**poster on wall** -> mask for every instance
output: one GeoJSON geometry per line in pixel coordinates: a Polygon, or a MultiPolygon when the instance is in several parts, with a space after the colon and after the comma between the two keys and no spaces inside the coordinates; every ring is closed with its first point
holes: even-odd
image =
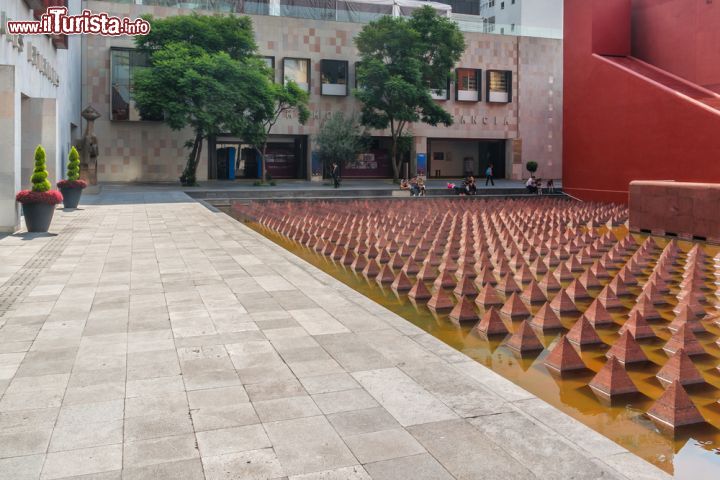
{"type": "Polygon", "coordinates": [[[392,166],[389,154],[384,150],[373,150],[369,152],[360,154],[352,161],[345,166],[342,172],[342,176],[346,177],[363,178],[388,178],[392,177],[392,166]]]}
{"type": "Polygon", "coordinates": [[[422,176],[426,176],[427,164],[427,157],[425,153],[417,153],[417,175],[422,176]]]}

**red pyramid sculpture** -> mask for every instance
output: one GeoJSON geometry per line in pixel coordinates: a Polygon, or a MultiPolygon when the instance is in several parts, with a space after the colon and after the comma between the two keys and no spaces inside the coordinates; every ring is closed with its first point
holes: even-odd
{"type": "Polygon", "coordinates": [[[684,325],[695,333],[707,331],[701,322],[698,318],[697,318],[689,305],[687,303],[681,307],[680,311],[672,322],[667,327],[671,332],[675,332],[683,325],[684,325]]]}
{"type": "Polygon", "coordinates": [[[477,322],[479,318],[474,308],[473,303],[469,298],[462,296],[459,301],[452,310],[448,317],[458,322],[468,322],[470,321],[477,322]]]}
{"type": "Polygon", "coordinates": [[[617,358],[613,356],[606,363],[598,372],[589,383],[590,388],[598,395],[604,398],[612,398],[612,396],[639,392],[637,388],[617,358]]]}
{"type": "Polygon", "coordinates": [[[400,268],[404,267],[405,262],[402,257],[398,253],[394,253],[391,258],[389,262],[389,265],[395,270],[402,269],[400,268]]]}
{"type": "Polygon", "coordinates": [[[420,271],[420,267],[415,260],[414,257],[410,256],[402,267],[402,271],[407,275],[416,275],[420,271]]]}
{"type": "Polygon", "coordinates": [[[513,293],[507,300],[500,311],[505,314],[512,318],[526,317],[530,315],[530,311],[529,310],[517,293],[513,293]]]}
{"type": "Polygon", "coordinates": [[[629,331],[635,339],[652,338],[656,337],[656,334],[644,318],[641,313],[637,311],[633,311],[629,315],[628,319],[619,330],[618,333],[622,335],[625,331],[629,331]]]}
{"type": "Polygon", "coordinates": [[[417,301],[430,299],[432,295],[430,291],[427,288],[422,280],[417,280],[415,284],[408,293],[408,297],[412,299],[417,301]]]}
{"type": "Polygon", "coordinates": [[[683,325],[672,335],[663,348],[664,351],[669,355],[674,353],[681,348],[685,350],[687,354],[691,356],[696,355],[705,354],[706,352],[693,333],[692,330],[683,325]]]}
{"type": "Polygon", "coordinates": [[[676,380],[685,385],[704,383],[705,381],[701,373],[694,365],[692,361],[683,348],[679,348],[661,369],[656,376],[661,383],[666,386],[676,380]]]}
{"type": "Polygon", "coordinates": [[[570,371],[585,369],[586,366],[578,352],[574,349],[566,337],[563,335],[550,353],[546,358],[544,364],[548,367],[555,371],[562,373],[570,371]]]}
{"type": "Polygon", "coordinates": [[[443,289],[439,287],[432,295],[427,304],[428,308],[433,311],[436,312],[451,310],[454,305],[451,296],[443,289]]]}
{"type": "Polygon", "coordinates": [[[506,273],[502,278],[500,282],[496,286],[497,290],[507,295],[516,292],[522,291],[523,290],[519,287],[511,273],[506,273]]]}
{"type": "Polygon", "coordinates": [[[412,287],[412,283],[405,273],[401,270],[396,277],[391,285],[392,289],[399,292],[402,291],[409,291],[412,287]]]}
{"type": "Polygon", "coordinates": [[[561,263],[552,273],[558,281],[562,282],[567,281],[573,280],[574,277],[570,269],[566,265],[565,263],[561,263]]]}
{"type": "Polygon", "coordinates": [[[570,313],[578,311],[577,307],[574,301],[567,294],[564,289],[561,289],[556,295],[550,303],[551,308],[557,312],[561,313],[570,313]]]}
{"type": "Polygon", "coordinates": [[[438,289],[441,288],[453,288],[456,286],[456,282],[452,274],[448,271],[443,271],[435,280],[433,284],[434,288],[438,289]]]}
{"type": "Polygon", "coordinates": [[[367,278],[372,278],[377,276],[380,272],[380,268],[377,262],[374,259],[370,260],[362,271],[363,275],[367,278]]]}
{"type": "Polygon", "coordinates": [[[613,324],[613,319],[609,312],[605,308],[599,301],[595,300],[590,305],[584,313],[583,315],[589,322],[589,323],[595,327],[613,324]]]}
{"type": "Polygon", "coordinates": [[[365,256],[361,255],[357,255],[351,266],[355,271],[361,271],[367,266],[368,262],[368,261],[365,256]]]}
{"type": "Polygon", "coordinates": [[[706,422],[678,380],[674,380],[667,388],[661,396],[646,413],[651,419],[662,426],[670,429],[674,429],[678,427],[706,422]]]}
{"type": "Polygon", "coordinates": [[[535,333],[529,325],[524,319],[518,328],[508,340],[506,344],[509,348],[513,349],[521,353],[543,350],[544,347],[535,333]]]}
{"type": "Polygon", "coordinates": [[[612,288],[616,295],[619,296],[630,295],[630,291],[627,286],[618,275],[611,280],[609,284],[612,288]]]}
{"type": "Polygon", "coordinates": [[[473,282],[472,278],[465,276],[458,283],[453,291],[453,292],[457,298],[464,296],[474,299],[478,295],[478,291],[473,282]]]}
{"type": "Polygon", "coordinates": [[[561,289],[561,285],[559,281],[554,275],[550,274],[546,274],[543,278],[538,284],[543,291],[547,294],[551,292],[558,291],[561,289]]]}
{"type": "Polygon", "coordinates": [[[567,336],[568,340],[574,344],[582,346],[584,345],[597,344],[603,343],[602,341],[594,328],[583,316],[579,319],[568,332],[567,336]]]}
{"type": "Polygon", "coordinates": [[[609,284],[600,292],[595,299],[602,303],[604,307],[608,310],[620,308],[623,306],[613,289],[609,284]]]}
{"type": "Polygon", "coordinates": [[[430,263],[426,263],[422,265],[422,266],[416,276],[419,280],[426,281],[431,281],[437,278],[437,273],[434,267],[430,263]]]}
{"type": "Polygon", "coordinates": [[[615,343],[614,343],[606,354],[606,357],[610,358],[612,356],[616,357],[622,364],[638,363],[648,361],[648,358],[632,336],[630,332],[626,330],[615,343]]]}
{"type": "Polygon", "coordinates": [[[531,325],[543,331],[545,331],[562,328],[562,324],[560,319],[550,306],[547,301],[538,311],[533,317],[530,322],[531,325]]]}
{"type": "Polygon", "coordinates": [[[591,267],[590,270],[598,279],[603,278],[610,278],[610,275],[605,267],[599,262],[595,262],[591,267]]]}
{"type": "Polygon", "coordinates": [[[525,287],[520,297],[532,304],[542,303],[547,301],[547,297],[534,279],[525,287]]]}
{"type": "Polygon", "coordinates": [[[653,304],[649,297],[645,294],[641,294],[635,306],[630,311],[637,311],[643,315],[646,320],[658,319],[662,318],[660,314],[653,304]]]}
{"type": "Polygon", "coordinates": [[[582,274],[580,276],[578,279],[583,286],[587,289],[600,287],[601,284],[597,277],[589,269],[582,274]]]}
{"type": "Polygon", "coordinates": [[[475,300],[475,303],[479,306],[486,308],[490,306],[500,306],[504,303],[493,286],[487,283],[480,291],[478,295],[475,300]]]}
{"type": "Polygon", "coordinates": [[[488,336],[489,335],[507,334],[508,330],[499,313],[494,307],[490,307],[483,315],[478,323],[473,329],[488,336]]]}
{"type": "Polygon", "coordinates": [[[392,270],[388,264],[385,264],[377,275],[376,277],[376,281],[381,284],[389,284],[393,283],[395,279],[395,275],[393,274],[392,270]]]}

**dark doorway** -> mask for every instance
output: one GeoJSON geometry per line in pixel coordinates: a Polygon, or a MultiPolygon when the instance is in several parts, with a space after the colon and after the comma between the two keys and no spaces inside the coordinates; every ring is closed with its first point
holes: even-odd
{"type": "Polygon", "coordinates": [[[493,165],[495,178],[505,178],[505,150],[506,140],[447,139],[437,138],[428,139],[427,148],[428,175],[433,178],[459,178],[471,175],[483,177],[488,166],[493,165]]]}
{"type": "Polygon", "coordinates": [[[493,164],[494,177],[501,179],[506,177],[505,160],[505,153],[506,140],[492,140],[486,141],[484,140],[479,142],[480,171],[482,175],[490,164],[493,164]]]}

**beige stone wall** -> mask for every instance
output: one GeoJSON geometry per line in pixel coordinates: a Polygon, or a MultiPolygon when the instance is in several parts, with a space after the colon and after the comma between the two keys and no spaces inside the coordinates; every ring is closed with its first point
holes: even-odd
{"type": "MultiPolygon", "coordinates": [[[[451,87],[451,100],[441,102],[454,115],[455,123],[449,127],[433,127],[423,124],[415,124],[411,130],[416,137],[415,152],[425,152],[428,138],[516,139],[526,119],[531,127],[539,123],[543,130],[542,134],[533,134],[531,140],[523,143],[522,156],[560,168],[560,143],[561,122],[553,118],[552,135],[559,141],[549,152],[545,143],[534,137],[547,135],[548,125],[535,118],[527,119],[522,116],[536,116],[547,102],[548,68],[555,74],[555,66],[561,66],[561,49],[559,40],[540,40],[534,43],[520,37],[466,33],[466,50],[457,67],[483,68],[482,102],[454,102],[454,83],[451,87]],[[485,102],[485,72],[488,68],[513,71],[513,102],[508,104],[492,104],[485,102]],[[521,65],[520,60],[526,45],[533,53],[527,57],[528,65],[521,65]],[[541,88],[543,93],[529,93],[537,88],[541,88]],[[523,107],[525,100],[529,106],[523,107]]],[[[84,73],[85,103],[91,103],[104,116],[95,123],[101,149],[98,168],[99,181],[175,181],[184,166],[186,152],[181,146],[192,136],[191,132],[173,132],[163,125],[151,122],[109,122],[110,108],[109,50],[111,46],[132,46],[132,39],[94,36],[85,36],[84,73]]],[[[311,58],[311,120],[305,125],[300,125],[294,116],[281,119],[273,133],[311,135],[317,132],[323,119],[336,111],[359,113],[359,103],[352,97],[329,97],[320,95],[320,59],[346,59],[350,66],[350,88],[355,86],[355,62],[359,59],[352,40],[363,26],[358,24],[267,16],[252,16],[260,54],[275,57],[276,79],[280,81],[282,58],[287,57],[311,58]]],[[[189,10],[88,1],[87,8],[112,12],[117,15],[135,17],[148,13],[159,17],[178,14],[188,14],[189,10]]],[[[206,154],[198,170],[198,179],[207,178],[206,154]]],[[[519,177],[523,171],[516,167],[514,176],[519,177]]],[[[561,95],[557,95],[552,102],[561,102],[561,95]]],[[[381,136],[388,132],[374,132],[381,136]]],[[[556,80],[556,88],[562,84],[556,80]]],[[[522,133],[530,135],[526,128],[522,133]]]]}

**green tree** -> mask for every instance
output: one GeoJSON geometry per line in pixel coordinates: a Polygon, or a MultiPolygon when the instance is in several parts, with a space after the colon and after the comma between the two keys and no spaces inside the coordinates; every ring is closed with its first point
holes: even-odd
{"type": "Polygon", "coordinates": [[[316,136],[317,149],[320,160],[326,165],[336,162],[343,167],[358,157],[358,154],[365,150],[368,142],[368,136],[362,132],[356,117],[352,116],[347,117],[341,112],[337,112],[323,123],[320,130],[316,136]]]}
{"type": "Polygon", "coordinates": [[[51,188],[51,184],[48,180],[48,173],[46,167],[46,152],[42,146],[38,145],[34,154],[34,160],[35,160],[33,173],[31,177],[32,187],[32,192],[48,192],[51,188]]]}
{"type": "Polygon", "coordinates": [[[186,16],[174,16],[162,19],[147,18],[151,24],[151,32],[146,36],[136,36],[136,46],[150,56],[150,67],[135,72],[133,96],[142,116],[148,118],[162,118],[174,130],[191,127],[196,135],[186,146],[192,147],[180,180],[183,185],[196,185],[196,172],[201,156],[202,142],[207,136],[225,133],[243,138],[247,143],[256,144],[264,135],[263,125],[273,113],[274,95],[268,69],[257,55],[251,20],[241,16],[205,16],[195,14],[186,16]]]}
{"type": "Polygon", "coordinates": [[[448,126],[452,124],[452,116],[431,98],[431,92],[445,89],[453,67],[460,57],[465,47],[463,36],[456,23],[445,17],[440,17],[431,7],[427,6],[414,11],[410,18],[385,16],[366,25],[355,40],[361,60],[357,72],[359,88],[355,90],[355,96],[363,103],[361,121],[363,125],[377,129],[390,129],[392,141],[392,162],[395,181],[399,178],[401,158],[397,142],[412,123],[420,121],[434,126],[440,124],[448,126]]]}
{"type": "Polygon", "coordinates": [[[282,84],[271,83],[269,91],[272,99],[273,108],[271,113],[262,123],[262,130],[257,137],[258,141],[253,144],[261,150],[261,161],[262,183],[266,182],[267,175],[266,168],[266,159],[267,141],[273,128],[283,114],[293,110],[297,111],[299,124],[305,125],[310,116],[310,112],[308,108],[309,94],[298,86],[294,81],[289,80],[282,84]]]}
{"type": "Polygon", "coordinates": [[[67,180],[74,181],[78,180],[80,177],[80,163],[79,156],[78,152],[74,146],[72,146],[69,153],[68,157],[67,172],[67,180]]]}

